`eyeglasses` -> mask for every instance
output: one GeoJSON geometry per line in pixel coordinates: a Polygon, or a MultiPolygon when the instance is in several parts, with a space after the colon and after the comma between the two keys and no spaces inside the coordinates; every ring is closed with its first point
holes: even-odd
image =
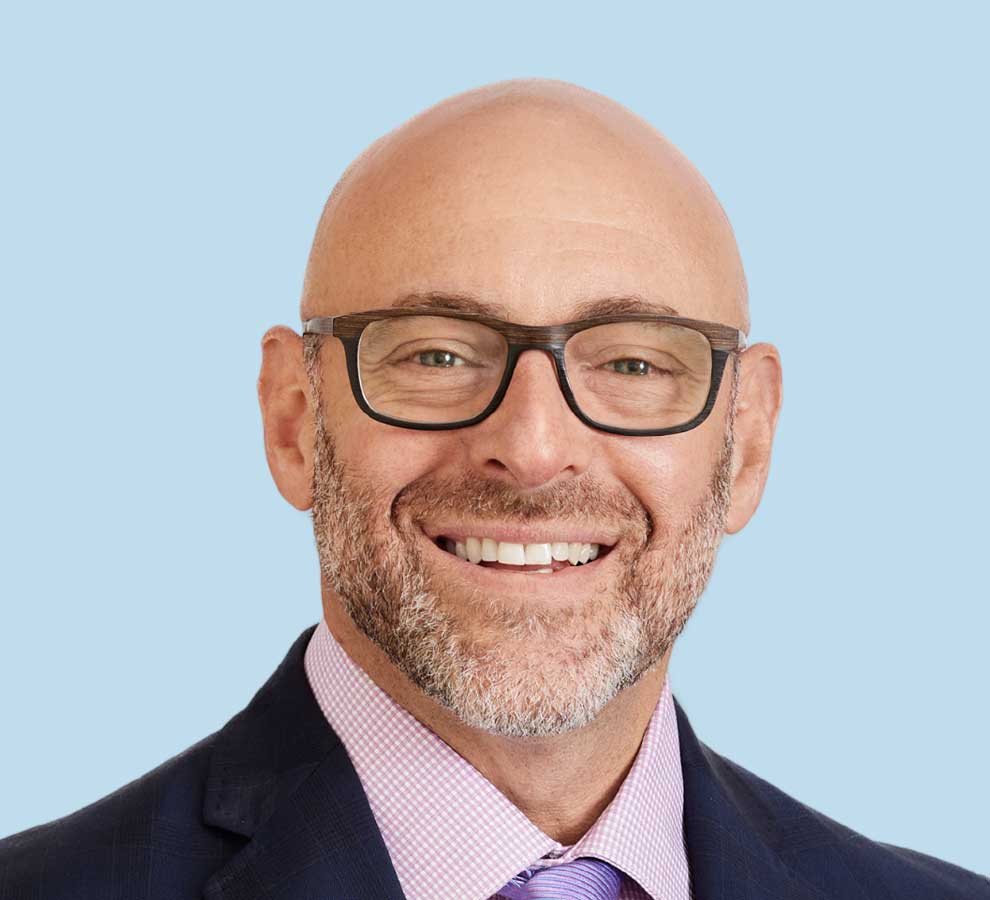
{"type": "Polygon", "coordinates": [[[509,386],[519,355],[528,350],[546,351],[552,356],[560,388],[570,409],[584,424],[614,434],[652,436],[688,431],[704,422],[714,405],[729,354],[745,348],[745,335],[735,327],[681,317],[641,314],[602,316],[551,326],[522,325],[481,314],[431,307],[404,307],[304,320],[304,335],[333,335],[343,343],[352,393],[361,410],[377,421],[405,428],[429,430],[464,428],[481,422],[497,409],[509,386]]]}

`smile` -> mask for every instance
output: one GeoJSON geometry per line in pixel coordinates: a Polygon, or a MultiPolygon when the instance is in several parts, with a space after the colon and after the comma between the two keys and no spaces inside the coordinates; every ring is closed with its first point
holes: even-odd
{"type": "Polygon", "coordinates": [[[520,573],[549,575],[561,570],[579,566],[583,567],[608,554],[611,545],[596,541],[564,540],[510,541],[487,536],[437,534],[431,538],[437,547],[467,563],[486,568],[520,573]]]}

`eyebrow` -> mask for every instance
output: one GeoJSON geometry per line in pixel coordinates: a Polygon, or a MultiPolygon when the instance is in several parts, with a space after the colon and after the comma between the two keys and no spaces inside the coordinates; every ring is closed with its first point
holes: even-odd
{"type": "Polygon", "coordinates": [[[391,305],[396,308],[407,307],[424,307],[449,309],[501,318],[507,318],[507,312],[504,306],[499,304],[480,300],[468,295],[439,292],[413,293],[402,296],[395,300],[391,305]]]}
{"type": "Polygon", "coordinates": [[[647,299],[636,295],[627,296],[612,296],[584,301],[577,304],[575,310],[579,318],[592,318],[600,316],[631,314],[651,314],[677,316],[682,315],[673,307],[664,303],[647,299]]]}
{"type": "MultiPolygon", "coordinates": [[[[582,319],[613,315],[636,314],[648,314],[681,316],[673,306],[634,295],[595,298],[578,302],[574,309],[575,319],[582,319]]],[[[507,309],[502,305],[463,294],[439,292],[405,294],[392,302],[391,307],[422,307],[451,309],[504,319],[508,319],[507,309]]]]}

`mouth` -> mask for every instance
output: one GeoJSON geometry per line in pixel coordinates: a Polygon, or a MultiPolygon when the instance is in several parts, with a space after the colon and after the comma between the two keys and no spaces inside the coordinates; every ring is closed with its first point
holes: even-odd
{"type": "Polygon", "coordinates": [[[572,540],[566,535],[544,535],[541,539],[524,541],[500,540],[499,536],[471,535],[461,532],[426,534],[439,549],[470,566],[517,574],[551,575],[577,568],[596,567],[610,552],[616,543],[604,540],[572,540]]]}

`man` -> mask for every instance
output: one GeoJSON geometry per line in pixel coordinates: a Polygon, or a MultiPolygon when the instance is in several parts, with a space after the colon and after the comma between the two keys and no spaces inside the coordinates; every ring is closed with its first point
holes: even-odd
{"type": "Polygon", "coordinates": [[[517,80],[452,97],[375,142],[345,173],[326,204],[307,269],[302,302],[303,336],[279,326],[265,334],[259,390],[268,463],[281,494],[298,509],[312,509],[322,580],[323,622],[302,634],[270,681],[226,727],[137,781],[73,815],[0,841],[0,898],[402,898],[434,900],[534,897],[727,900],[734,898],[990,898],[988,879],[916,852],[868,840],[796,801],[698,742],[665,679],[672,648],[708,581],[722,533],[740,531],[755,512],[765,483],[782,393],[779,353],[771,344],[747,345],[747,286],[731,228],[710,188],[685,158],[649,125],[602,96],[560,82],[517,80]]]}

